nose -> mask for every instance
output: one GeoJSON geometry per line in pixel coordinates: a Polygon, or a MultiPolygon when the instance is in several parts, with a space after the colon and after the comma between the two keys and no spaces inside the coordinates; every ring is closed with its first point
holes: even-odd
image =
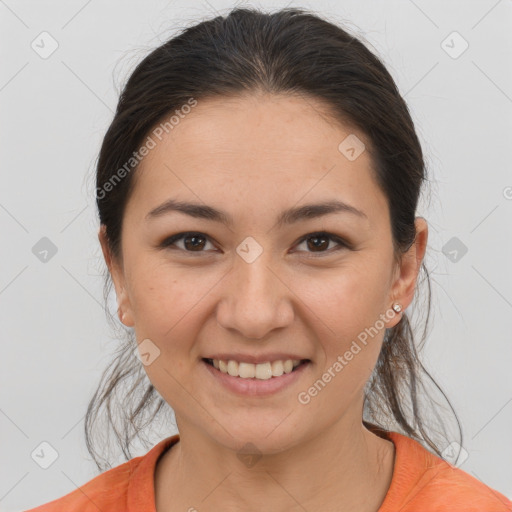
{"type": "Polygon", "coordinates": [[[246,339],[262,339],[275,329],[283,328],[293,323],[294,313],[292,299],[293,293],[287,286],[286,279],[270,267],[269,261],[261,256],[255,261],[249,264],[240,257],[237,261],[225,284],[224,291],[216,310],[218,324],[228,330],[235,330],[246,339]]]}

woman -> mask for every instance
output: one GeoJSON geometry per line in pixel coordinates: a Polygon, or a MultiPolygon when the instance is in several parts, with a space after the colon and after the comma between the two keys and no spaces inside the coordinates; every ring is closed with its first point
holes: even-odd
{"type": "Polygon", "coordinates": [[[102,146],[97,167],[97,200],[100,222],[99,239],[117,297],[119,319],[134,334],[89,405],[86,427],[88,446],[96,461],[89,430],[101,404],[109,407],[114,388],[135,375],[137,391],[149,380],[134,412],[127,408],[123,449],[130,445],[129,424],[142,431],[136,421],[160,394],[154,417],[167,403],[174,412],[179,433],[164,439],[146,454],[108,470],[70,494],[33,510],[165,512],[231,510],[401,512],[512,510],[512,501],[442,458],[443,448],[430,437],[418,396],[423,393],[422,377],[429,377],[418,358],[406,310],[412,302],[427,245],[428,229],[425,219],[414,215],[426,175],[422,152],[408,109],[386,68],[356,37],[310,13],[292,8],[270,14],[240,9],[190,28],[147,55],[129,78],[102,146]]]}

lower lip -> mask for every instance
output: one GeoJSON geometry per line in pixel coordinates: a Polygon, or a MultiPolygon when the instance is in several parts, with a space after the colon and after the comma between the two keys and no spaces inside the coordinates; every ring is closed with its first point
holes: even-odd
{"type": "Polygon", "coordinates": [[[224,373],[202,360],[200,361],[206,368],[210,375],[218,382],[234,393],[245,396],[268,396],[283,390],[298,380],[309,365],[309,362],[298,365],[295,370],[290,373],[264,380],[253,378],[248,378],[234,377],[228,374],[224,373]]]}

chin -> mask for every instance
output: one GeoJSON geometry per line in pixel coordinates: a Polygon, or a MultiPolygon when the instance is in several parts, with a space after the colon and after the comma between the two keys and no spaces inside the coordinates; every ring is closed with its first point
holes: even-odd
{"type": "Polygon", "coordinates": [[[294,439],[298,432],[293,425],[289,424],[284,419],[286,415],[278,416],[276,415],[263,422],[258,423],[243,421],[229,423],[228,433],[221,426],[216,433],[209,434],[213,437],[221,444],[237,452],[244,453],[244,451],[254,452],[262,454],[276,454],[286,450],[293,446],[299,441],[294,439]]]}

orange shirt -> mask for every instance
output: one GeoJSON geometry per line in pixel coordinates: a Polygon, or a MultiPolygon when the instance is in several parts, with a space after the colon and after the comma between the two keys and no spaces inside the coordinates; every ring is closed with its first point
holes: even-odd
{"type": "MultiPolygon", "coordinates": [[[[512,501],[464,471],[452,465],[425,449],[419,442],[396,432],[387,432],[388,439],[395,444],[395,461],[391,484],[381,506],[377,512],[512,512],[512,501]]],[[[79,488],[60,498],[25,512],[155,512],[154,473],[157,460],[170,446],[179,441],[178,433],[161,441],[143,456],[136,457],[97,476],[79,488]]]]}

